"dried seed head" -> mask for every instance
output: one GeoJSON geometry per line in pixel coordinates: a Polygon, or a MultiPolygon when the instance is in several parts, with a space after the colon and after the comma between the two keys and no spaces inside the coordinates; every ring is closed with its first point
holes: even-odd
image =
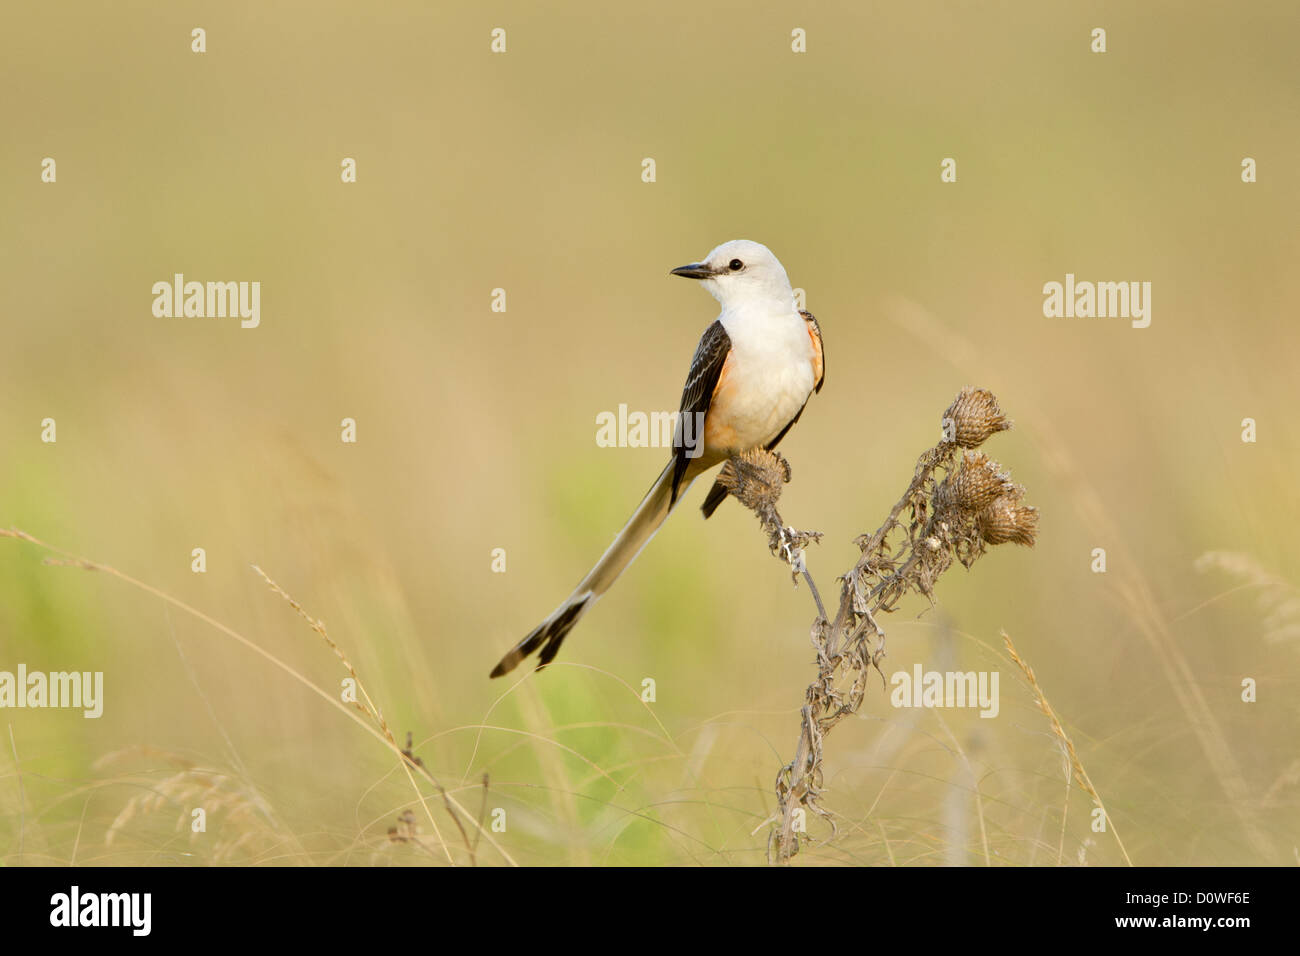
{"type": "Polygon", "coordinates": [[[1003,414],[993,393],[985,389],[965,386],[944,414],[942,421],[943,435],[945,440],[966,448],[977,448],[994,433],[1011,428],[1012,423],[1003,414]]]}
{"type": "Polygon", "coordinates": [[[760,448],[756,448],[725,462],[717,481],[750,510],[773,507],[779,498],[784,484],[790,480],[790,468],[788,462],[779,454],[760,448]]]}
{"type": "Polygon", "coordinates": [[[935,495],[935,506],[937,511],[961,511],[977,515],[1001,496],[1023,494],[1022,490],[1011,482],[1008,474],[1002,471],[999,465],[982,453],[967,450],[964,454],[960,469],[946,478],[937,487],[935,495]]]}
{"type": "Polygon", "coordinates": [[[1038,523],[1038,512],[1036,507],[1021,505],[1019,495],[1006,495],[998,498],[979,514],[977,522],[983,540],[988,544],[995,545],[1010,542],[1031,546],[1035,543],[1038,523]]]}

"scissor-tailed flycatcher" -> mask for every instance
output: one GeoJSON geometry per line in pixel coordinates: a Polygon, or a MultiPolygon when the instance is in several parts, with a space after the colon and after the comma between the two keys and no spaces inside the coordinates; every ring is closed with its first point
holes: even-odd
{"type": "MultiPolygon", "coordinates": [[[[640,553],[696,477],[731,457],[760,446],[772,450],[799,418],[810,395],[822,387],[824,366],[821,332],[813,316],[796,308],[792,289],[783,266],[764,245],[743,239],[720,244],[703,261],[673,269],[671,274],[700,280],[723,307],[720,316],[703,332],[683,390],[672,458],[622,531],[566,601],[504,657],[490,675],[500,677],[540,648],[539,668],[551,662],[572,627],[640,553]],[[689,428],[702,419],[703,435],[689,428]]],[[[707,519],[728,494],[716,481],[701,506],[707,519]]]]}

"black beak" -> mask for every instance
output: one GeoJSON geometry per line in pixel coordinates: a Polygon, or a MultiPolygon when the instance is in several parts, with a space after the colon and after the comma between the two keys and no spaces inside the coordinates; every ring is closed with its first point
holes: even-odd
{"type": "Polygon", "coordinates": [[[713,277],[714,273],[705,263],[694,263],[673,269],[670,274],[683,277],[697,279],[705,279],[713,277]]]}

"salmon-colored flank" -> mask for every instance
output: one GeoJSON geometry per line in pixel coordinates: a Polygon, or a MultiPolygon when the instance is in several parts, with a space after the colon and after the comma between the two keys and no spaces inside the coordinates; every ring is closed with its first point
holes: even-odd
{"type": "Polygon", "coordinates": [[[704,425],[704,436],[705,448],[711,450],[732,449],[736,447],[737,438],[734,428],[724,423],[728,417],[727,408],[730,398],[731,386],[729,381],[735,353],[731,350],[725,359],[711,397],[707,416],[704,425]]]}

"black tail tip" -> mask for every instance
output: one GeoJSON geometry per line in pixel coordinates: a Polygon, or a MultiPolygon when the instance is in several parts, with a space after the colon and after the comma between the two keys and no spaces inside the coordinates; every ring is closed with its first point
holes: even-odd
{"type": "Polygon", "coordinates": [[[558,613],[544,622],[504,656],[491,672],[490,679],[500,677],[510,672],[522,661],[541,647],[537,670],[543,669],[554,659],[564,639],[585,610],[591,598],[589,594],[567,605],[558,613]]]}

